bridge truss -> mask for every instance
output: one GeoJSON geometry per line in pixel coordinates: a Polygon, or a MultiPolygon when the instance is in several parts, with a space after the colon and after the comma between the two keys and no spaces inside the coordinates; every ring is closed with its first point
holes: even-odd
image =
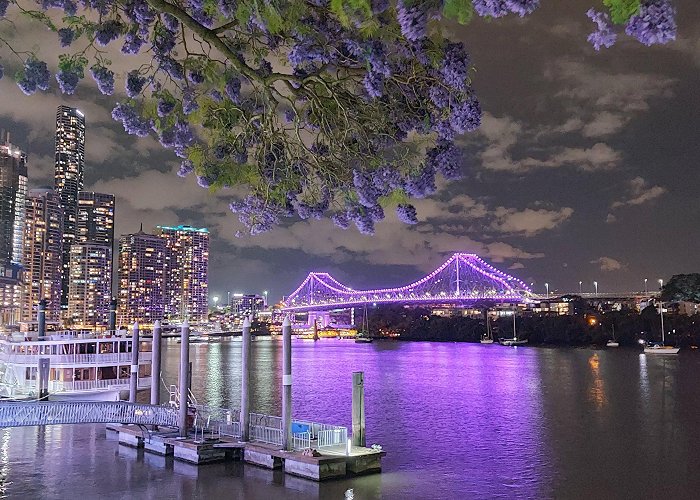
{"type": "Polygon", "coordinates": [[[121,402],[93,402],[89,401],[71,402],[53,401],[49,402],[0,402],[0,427],[14,427],[59,424],[104,423],[116,423],[165,426],[178,427],[178,415],[177,408],[166,406],[159,406],[121,402]]]}
{"type": "Polygon", "coordinates": [[[501,303],[505,302],[518,303],[528,301],[532,295],[530,288],[522,281],[493,267],[474,254],[455,253],[444,263],[431,273],[419,280],[401,287],[370,290],[355,290],[341,283],[327,273],[310,273],[298,288],[286,299],[284,310],[291,312],[306,312],[355,307],[376,303],[389,303],[423,305],[467,305],[487,300],[501,303]]]}

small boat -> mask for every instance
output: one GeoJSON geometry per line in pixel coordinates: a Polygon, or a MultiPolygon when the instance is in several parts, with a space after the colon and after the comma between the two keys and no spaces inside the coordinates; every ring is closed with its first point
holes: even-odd
{"type": "Polygon", "coordinates": [[[650,344],[644,347],[644,354],[677,354],[681,348],[671,346],[667,346],[660,343],[650,344]]]}
{"type": "Polygon", "coordinates": [[[678,354],[680,348],[671,346],[665,346],[665,336],[663,316],[663,302],[661,302],[660,305],[661,335],[661,343],[652,343],[645,345],[644,350],[644,354],[678,354]]]}
{"type": "Polygon", "coordinates": [[[506,346],[514,346],[523,345],[528,343],[528,339],[519,339],[516,337],[512,338],[499,338],[499,344],[506,346]]]}
{"type": "Polygon", "coordinates": [[[365,307],[363,317],[362,326],[362,330],[359,331],[355,337],[355,343],[372,343],[373,339],[369,335],[368,321],[367,314],[366,305],[365,307]]]}
{"type": "Polygon", "coordinates": [[[493,344],[494,342],[493,335],[491,329],[490,322],[490,318],[487,313],[487,331],[485,335],[481,338],[480,343],[483,344],[493,344]]]}
{"type": "Polygon", "coordinates": [[[614,322],[612,325],[612,339],[608,340],[606,344],[606,347],[612,347],[610,348],[619,347],[619,343],[615,338],[614,322]]]}
{"type": "Polygon", "coordinates": [[[506,346],[515,346],[527,344],[528,340],[526,339],[517,339],[516,322],[516,310],[514,310],[513,315],[513,338],[498,338],[499,344],[506,346]]]}

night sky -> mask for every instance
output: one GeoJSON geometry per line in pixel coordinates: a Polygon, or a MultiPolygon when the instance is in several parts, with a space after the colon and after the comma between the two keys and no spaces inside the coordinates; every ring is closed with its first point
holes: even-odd
{"type": "MultiPolygon", "coordinates": [[[[262,236],[235,238],[241,226],[226,207],[234,195],[230,190],[212,194],[198,187],[193,176],[183,180],[175,175],[179,162],[153,139],[138,139],[127,135],[109,114],[118,96],[100,96],[89,76],[79,85],[78,96],[61,96],[53,79],[51,92],[25,97],[9,77],[0,80],[0,127],[11,130],[13,142],[29,153],[30,187],[52,184],[55,112],[60,103],[81,108],[87,119],[85,189],[117,194],[116,235],[163,225],[189,224],[211,228],[210,295],[226,295],[226,291],[256,293],[269,290],[271,300],[290,293],[310,270],[326,271],[353,288],[399,285],[418,278],[456,251],[473,252],[543,291],[547,281],[551,290],[576,291],[580,279],[589,292],[597,279],[600,292],[641,290],[646,277],[652,289],[658,278],[668,279],[672,274],[700,271],[700,209],[697,201],[700,185],[700,1],[677,0],[679,39],[666,46],[648,48],[623,35],[613,48],[596,53],[585,40],[593,26],[584,14],[596,0],[543,0],[541,8],[525,19],[510,17],[490,22],[477,18],[467,27],[450,26],[450,36],[464,40],[477,68],[474,83],[485,113],[481,130],[463,138],[465,179],[445,185],[430,199],[417,201],[420,223],[410,227],[397,221],[391,209],[373,237],[362,235],[352,228],[344,232],[329,221],[292,221],[262,236]]],[[[36,42],[40,55],[56,62],[57,36],[36,25],[32,28],[20,22],[21,48],[36,42]]],[[[134,60],[114,55],[115,71],[123,73],[134,60]]],[[[117,80],[117,91],[123,94],[123,80],[117,80]]],[[[4,65],[8,65],[7,53],[0,49],[4,65]]]]}

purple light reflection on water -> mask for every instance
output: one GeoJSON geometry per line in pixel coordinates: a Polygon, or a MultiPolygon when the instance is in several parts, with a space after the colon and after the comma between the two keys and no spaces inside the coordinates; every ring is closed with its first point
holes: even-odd
{"type": "MultiPolygon", "coordinates": [[[[351,487],[357,499],[518,498],[696,498],[700,485],[700,429],[696,423],[700,408],[700,356],[690,351],[675,358],[643,357],[635,350],[596,351],[576,349],[509,348],[468,344],[385,342],[365,344],[333,340],[316,342],[294,341],[293,348],[294,414],[299,417],[350,426],[351,374],[356,369],[365,371],[368,443],[380,442],[388,452],[383,474],[319,484],[236,463],[195,468],[117,446],[114,441],[105,440],[103,426],[69,426],[0,430],[0,495],[25,498],[202,498],[289,499],[342,498],[351,487]]],[[[219,343],[192,345],[194,391],[202,403],[237,407],[240,385],[240,342],[236,338],[219,343]]],[[[254,407],[261,412],[279,414],[281,350],[279,341],[256,340],[253,347],[254,407]]],[[[179,345],[169,340],[164,354],[165,382],[175,382],[179,345]]]]}

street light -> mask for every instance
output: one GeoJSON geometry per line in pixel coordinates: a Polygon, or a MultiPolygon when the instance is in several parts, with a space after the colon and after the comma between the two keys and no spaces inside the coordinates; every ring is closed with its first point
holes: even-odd
{"type": "Polygon", "coordinates": [[[219,296],[213,296],[212,301],[213,299],[215,309],[217,308],[217,304],[219,300],[219,296]]]}
{"type": "Polygon", "coordinates": [[[268,303],[267,301],[268,291],[266,290],[262,293],[264,293],[264,307],[267,308],[268,303]]]}
{"type": "Polygon", "coordinates": [[[579,293],[581,296],[582,292],[582,281],[579,281],[579,293]]]}
{"type": "Polygon", "coordinates": [[[658,281],[660,288],[663,288],[663,279],[658,279],[658,281]]]}
{"type": "Polygon", "coordinates": [[[545,283],[546,291],[547,300],[549,297],[549,283],[545,283]]]}
{"type": "Polygon", "coordinates": [[[644,278],[644,290],[645,294],[648,293],[647,283],[648,279],[646,278],[644,278]]]}
{"type": "Polygon", "coordinates": [[[595,294],[597,297],[598,293],[598,282],[596,281],[593,282],[595,290],[595,294]]]}

